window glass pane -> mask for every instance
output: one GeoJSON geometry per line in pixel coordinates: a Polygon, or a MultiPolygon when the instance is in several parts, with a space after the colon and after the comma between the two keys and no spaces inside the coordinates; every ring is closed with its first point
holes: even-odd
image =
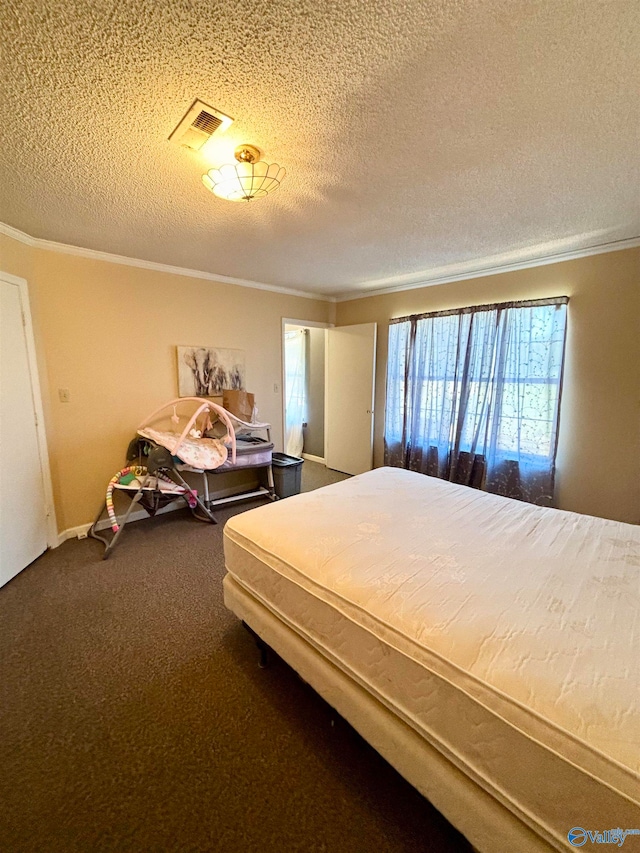
{"type": "Polygon", "coordinates": [[[404,418],[405,414],[405,371],[411,325],[409,321],[389,325],[388,364],[385,421],[385,437],[388,442],[396,443],[402,440],[404,418]]]}

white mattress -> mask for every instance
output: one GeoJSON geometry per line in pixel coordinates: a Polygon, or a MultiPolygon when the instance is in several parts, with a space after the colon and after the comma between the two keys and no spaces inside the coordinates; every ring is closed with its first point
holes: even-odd
{"type": "Polygon", "coordinates": [[[231,519],[224,530],[227,568],[237,582],[416,730],[452,762],[555,847],[566,849],[568,829],[578,825],[593,830],[640,827],[639,786],[640,741],[638,628],[640,559],[640,529],[635,526],[528,505],[399,469],[380,469],[331,486],[250,511],[231,519]]]}

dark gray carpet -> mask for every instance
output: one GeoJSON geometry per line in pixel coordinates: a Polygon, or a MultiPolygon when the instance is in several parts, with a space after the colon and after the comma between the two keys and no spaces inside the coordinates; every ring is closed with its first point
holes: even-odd
{"type": "Polygon", "coordinates": [[[307,460],[305,460],[302,467],[302,491],[309,491],[331,483],[335,483],[348,478],[348,475],[342,473],[328,468],[321,464],[307,460]]]}
{"type": "MultiPolygon", "coordinates": [[[[70,541],[43,556],[0,591],[0,767],[0,849],[3,853],[191,851],[468,851],[467,844],[447,822],[277,657],[260,671],[254,641],[222,604],[222,522],[249,504],[218,512],[219,526],[200,524],[184,511],[129,526],[108,562],[101,561],[102,546],[94,540],[70,541]]],[[[323,479],[307,462],[307,475],[323,479]]]]}

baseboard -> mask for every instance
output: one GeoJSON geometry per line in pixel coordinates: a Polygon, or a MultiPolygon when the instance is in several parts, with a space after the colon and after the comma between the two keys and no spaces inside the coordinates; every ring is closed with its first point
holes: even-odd
{"type": "Polygon", "coordinates": [[[303,459],[325,465],[325,458],[310,454],[302,453],[302,457],[303,459]]]}
{"type": "MultiPolygon", "coordinates": [[[[251,482],[239,489],[238,485],[210,491],[210,499],[214,501],[240,495],[257,487],[259,481],[255,480],[255,485],[251,482]]],[[[57,547],[67,540],[74,538],[85,539],[93,522],[83,524],[66,529],[58,534],[57,547]]],[[[157,511],[156,516],[186,508],[186,503],[181,500],[177,500],[157,511]]],[[[138,509],[133,511],[129,517],[127,524],[149,518],[149,514],[143,509],[138,509]]],[[[96,526],[96,530],[101,531],[111,528],[111,521],[105,516],[96,526]]],[[[119,513],[121,519],[123,513],[119,513]]]]}
{"type": "Polygon", "coordinates": [[[78,539],[86,538],[88,531],[91,526],[91,523],[87,523],[66,529],[59,533],[57,539],[57,544],[53,547],[57,547],[67,540],[73,538],[80,538],[78,539]]]}

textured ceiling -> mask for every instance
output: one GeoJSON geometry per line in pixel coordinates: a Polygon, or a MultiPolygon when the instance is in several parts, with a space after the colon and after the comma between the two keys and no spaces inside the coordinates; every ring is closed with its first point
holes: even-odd
{"type": "Polygon", "coordinates": [[[615,241],[640,234],[639,177],[640,5],[634,0],[285,0],[248,4],[219,0],[4,0],[0,10],[3,92],[0,107],[0,220],[35,237],[268,284],[332,294],[416,280],[449,265],[483,263],[496,256],[517,259],[615,241]],[[201,185],[202,172],[229,159],[240,141],[254,143],[289,173],[277,194],[245,205],[216,199],[201,185]],[[206,158],[166,140],[196,96],[237,119],[206,158]]]}

